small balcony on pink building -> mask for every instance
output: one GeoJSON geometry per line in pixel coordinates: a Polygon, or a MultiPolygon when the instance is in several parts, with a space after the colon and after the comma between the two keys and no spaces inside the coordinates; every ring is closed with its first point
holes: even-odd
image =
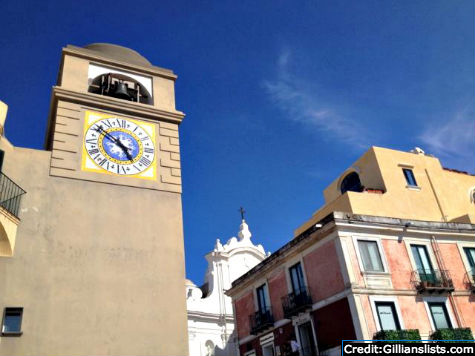
{"type": "Polygon", "coordinates": [[[302,286],[299,290],[282,297],[282,305],[285,318],[290,319],[295,316],[308,310],[312,309],[313,302],[310,294],[306,286],[302,286]]]}
{"type": "Polygon", "coordinates": [[[250,328],[251,332],[249,333],[252,335],[257,335],[268,329],[273,327],[274,323],[274,318],[271,311],[268,309],[264,311],[258,311],[253,314],[249,315],[250,328]]]}
{"type": "Polygon", "coordinates": [[[468,289],[473,293],[475,293],[475,268],[473,268],[467,272],[466,273],[464,278],[464,282],[467,288],[468,289]]]}
{"type": "Polygon", "coordinates": [[[420,294],[435,294],[450,293],[454,291],[454,287],[452,279],[449,272],[446,270],[416,270],[412,272],[411,283],[420,294]]]}

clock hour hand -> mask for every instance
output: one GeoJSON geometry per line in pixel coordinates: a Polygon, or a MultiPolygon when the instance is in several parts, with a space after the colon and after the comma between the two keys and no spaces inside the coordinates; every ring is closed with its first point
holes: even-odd
{"type": "Polygon", "coordinates": [[[116,138],[108,133],[109,132],[105,131],[101,125],[98,125],[96,129],[96,131],[102,134],[117,145],[123,150],[126,155],[128,159],[132,161],[133,159],[128,149],[120,140],[121,139],[116,138]]]}
{"type": "Polygon", "coordinates": [[[124,152],[129,160],[132,161],[133,159],[130,153],[129,152],[128,148],[124,145],[123,144],[118,138],[117,141],[117,142],[119,146],[124,152]]]}

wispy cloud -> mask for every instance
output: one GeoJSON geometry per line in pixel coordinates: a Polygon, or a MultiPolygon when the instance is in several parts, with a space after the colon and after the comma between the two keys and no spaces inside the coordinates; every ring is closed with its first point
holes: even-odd
{"type": "Polygon", "coordinates": [[[358,124],[353,120],[341,114],[338,108],[333,107],[324,102],[316,93],[308,89],[311,85],[304,79],[298,77],[292,73],[289,69],[291,58],[291,52],[287,50],[283,50],[279,56],[277,62],[277,73],[275,79],[263,81],[263,85],[272,101],[282,110],[287,114],[288,119],[305,125],[313,129],[318,133],[329,139],[335,140],[358,147],[365,147],[368,143],[368,135],[366,130],[363,126],[358,124]]]}
{"type": "Polygon", "coordinates": [[[451,165],[464,169],[468,167],[473,170],[475,162],[475,136],[474,103],[471,103],[468,107],[455,114],[452,119],[438,125],[427,127],[419,137],[419,138],[430,151],[446,161],[451,165]]]}

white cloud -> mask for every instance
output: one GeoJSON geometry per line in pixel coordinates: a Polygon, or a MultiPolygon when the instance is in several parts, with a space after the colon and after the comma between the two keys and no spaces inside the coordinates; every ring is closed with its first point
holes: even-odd
{"type": "Polygon", "coordinates": [[[450,120],[436,126],[427,127],[423,133],[419,137],[426,147],[426,151],[446,159],[449,164],[457,166],[462,169],[467,169],[469,165],[472,170],[475,159],[475,122],[473,119],[473,109],[464,109],[458,113],[450,120]]]}
{"type": "Polygon", "coordinates": [[[284,50],[280,55],[277,62],[277,74],[275,80],[267,80],[263,82],[263,85],[269,95],[271,100],[282,110],[287,114],[289,120],[300,123],[309,127],[329,139],[333,139],[350,145],[361,147],[366,147],[369,141],[366,129],[351,119],[340,114],[338,108],[333,108],[326,104],[319,98],[317,94],[308,89],[311,85],[307,82],[297,77],[290,72],[288,68],[290,64],[291,54],[289,50],[284,50]]]}

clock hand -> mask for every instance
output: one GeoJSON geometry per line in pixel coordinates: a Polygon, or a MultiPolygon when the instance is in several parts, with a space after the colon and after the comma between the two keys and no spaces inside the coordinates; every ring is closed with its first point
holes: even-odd
{"type": "Polygon", "coordinates": [[[129,160],[132,161],[133,159],[130,153],[129,152],[128,148],[119,140],[121,139],[117,139],[117,142],[119,146],[124,152],[129,160]]]}
{"type": "Polygon", "coordinates": [[[124,152],[129,160],[132,161],[133,159],[128,149],[120,140],[121,139],[116,138],[103,129],[104,128],[100,125],[98,125],[96,129],[96,131],[102,134],[114,143],[118,145],[124,152]]]}

